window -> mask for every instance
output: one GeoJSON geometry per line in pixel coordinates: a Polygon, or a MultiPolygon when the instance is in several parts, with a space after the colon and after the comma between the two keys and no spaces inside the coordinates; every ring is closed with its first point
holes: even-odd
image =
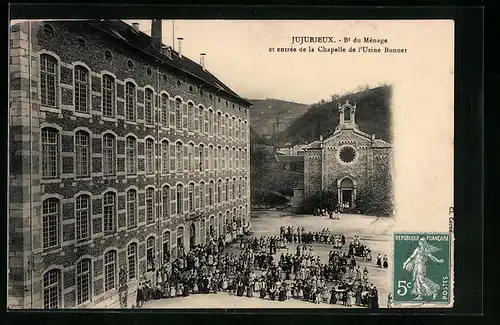
{"type": "Polygon", "coordinates": [[[137,244],[135,243],[131,243],[127,248],[128,271],[128,276],[129,280],[131,280],[136,279],[137,275],[137,244]]]}
{"type": "Polygon", "coordinates": [[[220,203],[221,202],[222,192],[222,180],[218,180],[217,185],[217,203],[220,203]]]}
{"type": "Polygon", "coordinates": [[[154,222],[154,189],[152,188],[148,188],[146,191],[146,218],[148,223],[150,223],[154,222]]]}
{"type": "Polygon", "coordinates": [[[201,143],[199,146],[199,171],[201,172],[205,169],[203,168],[204,166],[205,159],[204,156],[204,147],[201,143]]]}
{"type": "Polygon", "coordinates": [[[235,198],[235,192],[236,180],[237,179],[233,178],[232,183],[231,195],[231,199],[234,200],[235,198]]]}
{"type": "Polygon", "coordinates": [[[203,108],[201,107],[196,108],[198,109],[194,109],[194,128],[196,132],[201,131],[200,124],[201,126],[201,117],[203,108]]]}
{"type": "Polygon", "coordinates": [[[148,124],[153,124],[153,91],[149,88],[145,90],[145,122],[148,124]]]}
{"type": "Polygon", "coordinates": [[[213,115],[213,110],[209,110],[208,113],[208,118],[207,122],[208,128],[208,134],[211,136],[215,135],[214,134],[214,128],[213,119],[214,113],[213,115]]]}
{"type": "Polygon", "coordinates": [[[162,171],[164,174],[168,173],[170,169],[169,162],[170,157],[169,148],[169,143],[167,140],[163,140],[162,143],[161,149],[162,151],[162,171]]]}
{"type": "Polygon", "coordinates": [[[91,263],[90,259],[84,259],[77,263],[76,270],[76,281],[77,301],[77,305],[80,305],[86,302],[90,301],[91,285],[91,263]]]}
{"type": "Polygon", "coordinates": [[[240,177],[238,184],[238,197],[241,198],[241,192],[242,180],[240,177]]]}
{"type": "Polygon", "coordinates": [[[236,137],[235,132],[236,132],[236,128],[235,117],[233,116],[231,123],[231,137],[235,138],[236,137]]]}
{"type": "Polygon", "coordinates": [[[40,71],[41,99],[41,103],[46,106],[55,107],[56,105],[57,91],[56,93],[57,83],[57,67],[58,63],[56,59],[51,56],[43,53],[40,57],[40,71]]]}
{"type": "Polygon", "coordinates": [[[347,108],[346,108],[343,113],[344,115],[344,120],[345,122],[349,122],[351,119],[351,109],[347,108]]]}
{"type": "Polygon", "coordinates": [[[177,142],[176,145],[176,171],[178,172],[182,172],[183,170],[183,145],[181,142],[177,142]]]}
{"type": "Polygon", "coordinates": [[[169,125],[169,99],[167,95],[166,94],[162,94],[161,99],[161,123],[163,127],[168,127],[169,125]]]}
{"type": "Polygon", "coordinates": [[[239,139],[240,135],[239,136],[240,127],[241,119],[239,119],[236,123],[235,127],[236,131],[236,139],[239,139]]]}
{"type": "Polygon", "coordinates": [[[87,195],[81,195],[76,198],[75,206],[76,218],[76,240],[87,240],[90,236],[90,197],[87,195]]]}
{"type": "Polygon", "coordinates": [[[163,241],[162,245],[163,255],[163,262],[166,263],[170,261],[170,232],[168,231],[163,234],[163,241]]]}
{"type": "Polygon", "coordinates": [[[162,77],[163,81],[167,81],[168,79],[167,75],[165,74],[163,74],[162,77]]]}
{"type": "Polygon", "coordinates": [[[103,137],[103,174],[106,175],[114,175],[115,171],[115,137],[111,134],[105,134],[103,137]]]}
{"type": "Polygon", "coordinates": [[[151,77],[152,73],[152,69],[148,67],[146,71],[148,77],[151,77]]]}
{"type": "Polygon", "coordinates": [[[130,189],[127,193],[127,216],[128,228],[135,228],[137,225],[137,194],[136,190],[130,189]]]}
{"type": "Polygon", "coordinates": [[[200,208],[204,208],[205,204],[205,184],[202,180],[202,182],[200,182],[200,208]]]}
{"type": "Polygon", "coordinates": [[[89,148],[90,142],[90,138],[88,133],[83,131],[78,131],[75,135],[75,148],[76,176],[79,177],[89,176],[90,165],[89,148]]]}
{"type": "Polygon", "coordinates": [[[181,130],[182,128],[182,103],[180,99],[176,99],[175,104],[175,127],[177,130],[181,130]]]}
{"type": "Polygon", "coordinates": [[[229,179],[226,179],[225,184],[225,201],[228,201],[229,199],[229,179]]]}
{"type": "Polygon", "coordinates": [[[182,103],[182,117],[183,115],[182,122],[182,128],[184,129],[188,129],[188,105],[184,103],[182,103]]]}
{"type": "Polygon", "coordinates": [[[152,174],[150,173],[154,173],[154,143],[152,139],[147,139],[146,142],[145,148],[146,168],[146,172],[152,174]]]}
{"type": "Polygon", "coordinates": [[[233,148],[233,152],[232,159],[233,165],[235,169],[238,169],[238,153],[235,148],[233,148]]]}
{"type": "Polygon", "coordinates": [[[61,274],[60,270],[51,270],[44,274],[43,283],[44,309],[54,309],[61,308],[60,302],[61,286],[60,279],[61,281],[61,274]]]}
{"type": "Polygon", "coordinates": [[[189,211],[194,211],[194,183],[190,183],[189,186],[188,191],[188,195],[189,211]]]}
{"type": "Polygon", "coordinates": [[[183,199],[183,185],[179,184],[178,186],[177,184],[176,198],[177,214],[182,214],[183,212],[183,205],[182,207],[183,199]]]}
{"type": "Polygon", "coordinates": [[[218,137],[222,136],[221,132],[222,128],[221,124],[222,116],[220,112],[218,112],[217,115],[217,127],[216,132],[218,137]]]}
{"type": "Polygon", "coordinates": [[[167,185],[163,187],[162,192],[162,205],[163,217],[164,219],[168,219],[170,215],[170,187],[167,185]]]}
{"type": "Polygon", "coordinates": [[[134,64],[132,60],[128,60],[127,65],[129,69],[133,69],[134,65],[134,64]]]}
{"type": "Polygon", "coordinates": [[[209,206],[212,206],[214,203],[214,181],[210,181],[209,188],[208,187],[209,197],[209,206]]]}
{"type": "Polygon", "coordinates": [[[59,200],[54,198],[50,198],[43,201],[42,207],[43,221],[43,248],[48,249],[56,247],[59,245],[59,200]]]}
{"type": "Polygon", "coordinates": [[[107,49],[104,53],[105,57],[105,60],[109,62],[112,60],[112,55],[110,51],[108,50],[107,49]]]}
{"type": "Polygon", "coordinates": [[[147,271],[154,271],[155,269],[155,239],[152,235],[147,239],[146,244],[146,253],[147,271]]]}
{"type": "Polygon", "coordinates": [[[115,219],[116,213],[116,206],[115,193],[109,192],[104,194],[103,201],[103,228],[105,234],[110,234],[116,232],[116,217],[115,219]]]}
{"type": "Polygon", "coordinates": [[[125,109],[126,119],[129,121],[135,121],[136,117],[136,91],[135,86],[132,82],[127,82],[126,85],[126,93],[125,97],[126,101],[126,105],[125,109]]]}
{"type": "Polygon", "coordinates": [[[81,66],[76,66],[75,69],[75,112],[88,113],[89,109],[88,105],[89,101],[89,74],[87,69],[81,66]]]}
{"type": "Polygon", "coordinates": [[[190,172],[194,171],[194,167],[195,163],[194,158],[194,144],[192,143],[190,143],[188,147],[188,169],[190,172]]]}
{"type": "Polygon", "coordinates": [[[115,288],[116,286],[116,280],[115,282],[117,269],[116,262],[116,255],[117,257],[116,251],[108,251],[104,256],[104,291],[106,292],[115,288]]]}
{"type": "Polygon", "coordinates": [[[126,156],[127,174],[135,174],[137,169],[136,168],[136,140],[134,137],[130,136],[126,138],[126,156]]]}
{"type": "Polygon", "coordinates": [[[187,115],[188,121],[188,129],[189,131],[193,131],[194,129],[194,108],[192,103],[190,101],[188,104],[188,111],[187,115]]]}
{"type": "Polygon", "coordinates": [[[59,149],[58,151],[59,143],[59,135],[57,130],[52,128],[42,128],[42,173],[44,178],[54,178],[58,176],[59,172],[59,149]]]}
{"type": "Polygon", "coordinates": [[[209,147],[209,170],[213,170],[214,166],[214,148],[211,144],[209,147]]]}
{"type": "Polygon", "coordinates": [[[204,110],[202,112],[202,119],[204,126],[204,133],[209,134],[209,125],[208,116],[207,116],[209,112],[204,110]]]}
{"type": "Polygon", "coordinates": [[[218,150],[217,155],[217,164],[216,169],[219,168],[223,168],[222,165],[223,159],[223,155],[222,148],[223,147],[219,146],[217,152],[218,150]]]}
{"type": "Polygon", "coordinates": [[[102,81],[103,101],[103,117],[115,117],[115,83],[114,78],[108,75],[103,75],[102,81]]]}

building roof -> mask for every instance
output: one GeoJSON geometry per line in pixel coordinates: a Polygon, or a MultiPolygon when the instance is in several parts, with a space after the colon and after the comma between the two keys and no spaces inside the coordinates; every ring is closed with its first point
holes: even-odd
{"type": "Polygon", "coordinates": [[[304,162],[304,156],[298,155],[287,155],[277,154],[276,157],[279,162],[304,162]]]}
{"type": "Polygon", "coordinates": [[[303,146],[304,151],[305,150],[312,149],[321,149],[322,147],[322,142],[317,140],[316,140],[307,145],[303,146]]]}
{"type": "MultiPolygon", "coordinates": [[[[133,27],[120,20],[90,20],[86,22],[96,28],[114,37],[118,40],[136,48],[146,53],[165,64],[190,75],[198,79],[202,82],[211,86],[225,93],[238,101],[250,106],[251,103],[238,95],[232,90],[202,66],[183,55],[179,57],[179,53],[171,49],[172,53],[171,58],[166,55],[152,45],[150,36],[142,32],[135,31],[133,27]]],[[[67,23],[75,23],[73,22],[64,22],[67,23]]]]}
{"type": "Polygon", "coordinates": [[[380,148],[389,148],[393,146],[389,143],[381,139],[376,139],[374,140],[373,141],[373,147],[380,148]]]}

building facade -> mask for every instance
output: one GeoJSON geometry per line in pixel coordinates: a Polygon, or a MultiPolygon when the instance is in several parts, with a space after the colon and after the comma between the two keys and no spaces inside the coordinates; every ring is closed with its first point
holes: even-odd
{"type": "Polygon", "coordinates": [[[195,245],[205,243],[210,236],[231,239],[242,226],[250,224],[249,103],[208,72],[202,64],[195,63],[177,51],[162,45],[161,20],[153,20],[151,37],[120,21],[87,21],[22,22],[11,26],[10,56],[10,94],[9,265],[8,304],[10,308],[54,308],[121,307],[127,295],[132,295],[139,281],[152,276],[165,262],[174,260],[181,250],[186,252],[195,245]]]}
{"type": "Polygon", "coordinates": [[[374,191],[388,190],[392,185],[391,173],[392,169],[392,148],[391,144],[381,139],[377,139],[375,135],[370,135],[360,130],[355,120],[356,104],[352,105],[347,100],[343,105],[339,104],[338,111],[340,115],[339,125],[335,129],[333,133],[324,139],[315,141],[304,147],[305,151],[304,174],[304,200],[309,199],[321,191],[333,192],[337,199],[337,202],[347,209],[355,209],[359,202],[378,195],[374,191]]]}

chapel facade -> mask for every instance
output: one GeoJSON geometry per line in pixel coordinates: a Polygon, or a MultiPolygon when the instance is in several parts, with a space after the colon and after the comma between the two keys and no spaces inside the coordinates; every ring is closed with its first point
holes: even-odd
{"type": "Polygon", "coordinates": [[[368,196],[373,196],[373,188],[379,190],[384,187],[378,186],[381,182],[390,183],[385,185],[391,186],[392,182],[391,174],[392,166],[392,145],[381,139],[377,139],[375,134],[370,135],[360,130],[356,122],[356,103],[352,104],[348,100],[342,105],[338,104],[339,123],[332,134],[324,139],[320,137],[319,141],[315,141],[304,147],[305,152],[304,171],[304,201],[322,191],[334,192],[338,203],[347,209],[355,209],[361,200],[366,200],[368,196]]]}

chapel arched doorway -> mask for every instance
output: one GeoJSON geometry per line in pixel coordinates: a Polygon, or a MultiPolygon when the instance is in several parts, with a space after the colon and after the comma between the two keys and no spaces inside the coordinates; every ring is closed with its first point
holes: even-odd
{"type": "Polygon", "coordinates": [[[347,177],[343,179],[342,179],[338,187],[338,194],[339,204],[342,208],[346,209],[350,209],[354,207],[355,192],[355,188],[353,180],[347,177]]]}

